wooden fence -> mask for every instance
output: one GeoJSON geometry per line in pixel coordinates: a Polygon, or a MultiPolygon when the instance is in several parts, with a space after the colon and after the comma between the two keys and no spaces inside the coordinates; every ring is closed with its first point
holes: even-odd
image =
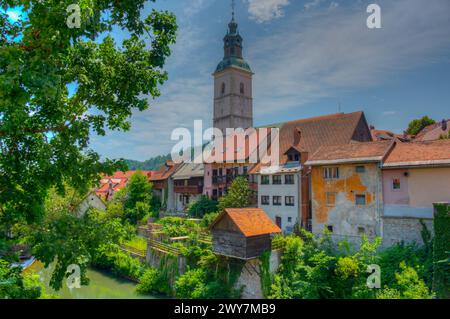
{"type": "Polygon", "coordinates": [[[146,255],[146,250],[140,249],[138,249],[134,247],[124,244],[123,244],[120,246],[122,250],[138,257],[143,258],[145,259],[146,255]]]}
{"type": "Polygon", "coordinates": [[[180,249],[177,248],[172,246],[173,245],[166,244],[156,240],[152,239],[150,239],[148,243],[148,244],[150,247],[151,248],[159,251],[164,253],[168,253],[176,255],[180,255],[181,254],[180,249]]]}

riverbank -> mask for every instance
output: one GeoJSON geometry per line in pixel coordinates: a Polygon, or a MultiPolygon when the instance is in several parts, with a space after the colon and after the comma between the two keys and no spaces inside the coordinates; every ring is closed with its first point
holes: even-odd
{"type": "Polygon", "coordinates": [[[44,283],[48,293],[56,296],[62,299],[163,299],[165,296],[149,295],[140,295],[136,293],[136,283],[125,279],[119,278],[110,273],[91,268],[88,268],[87,275],[90,280],[90,284],[87,286],[81,286],[81,288],[77,288],[69,289],[64,283],[62,289],[56,293],[49,285],[52,270],[51,267],[44,268],[43,264],[37,261],[25,270],[25,272],[34,271],[40,276],[40,280],[44,283]]]}

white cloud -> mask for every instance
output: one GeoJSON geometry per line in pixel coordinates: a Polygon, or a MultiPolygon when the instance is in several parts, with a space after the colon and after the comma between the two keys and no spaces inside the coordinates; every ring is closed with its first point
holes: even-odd
{"type": "Polygon", "coordinates": [[[285,21],[286,25],[281,28],[271,31],[272,35],[261,38],[249,48],[249,59],[256,74],[254,78],[255,112],[256,116],[275,114],[297,107],[303,106],[325,97],[334,97],[341,92],[354,91],[393,81],[393,76],[399,75],[404,71],[446,59],[450,50],[448,39],[450,2],[446,0],[438,0],[431,2],[425,6],[421,0],[399,0],[394,2],[390,1],[379,1],[383,11],[383,29],[369,30],[366,25],[365,6],[350,7],[345,10],[305,11],[285,21]]]}
{"type": "Polygon", "coordinates": [[[314,0],[309,2],[304,5],[305,10],[309,10],[313,8],[317,7],[324,1],[322,0],[314,0]]]}
{"type": "Polygon", "coordinates": [[[260,23],[265,22],[285,16],[284,15],[283,7],[287,6],[290,4],[289,0],[248,0],[248,4],[249,6],[248,10],[250,14],[250,18],[255,20],[260,23]]]}

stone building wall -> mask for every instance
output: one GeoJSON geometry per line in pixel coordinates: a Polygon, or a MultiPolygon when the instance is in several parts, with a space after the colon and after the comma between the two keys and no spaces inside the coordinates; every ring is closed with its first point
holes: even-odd
{"type": "Polygon", "coordinates": [[[433,219],[429,218],[423,219],[407,217],[391,217],[383,216],[383,239],[382,246],[387,247],[391,246],[396,243],[403,241],[406,243],[411,242],[415,242],[420,245],[424,244],[423,243],[422,236],[421,234],[423,227],[420,221],[422,220],[426,226],[429,231],[433,234],[433,219]]]}
{"type": "MultiPolygon", "coordinates": [[[[238,289],[242,288],[241,299],[264,299],[261,283],[261,262],[259,258],[255,258],[247,261],[244,266],[242,270],[241,274],[236,283],[234,287],[238,289]]],[[[271,274],[275,273],[280,265],[282,252],[281,250],[274,250],[271,254],[269,262],[270,268],[269,270],[271,274]]]]}

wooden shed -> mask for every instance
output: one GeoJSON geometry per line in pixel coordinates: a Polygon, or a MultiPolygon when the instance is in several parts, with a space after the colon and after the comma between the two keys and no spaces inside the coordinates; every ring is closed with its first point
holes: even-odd
{"type": "Polygon", "coordinates": [[[272,234],[281,233],[281,229],[270,219],[263,209],[257,208],[230,208],[221,213],[211,225],[210,230],[212,234],[212,239],[213,252],[217,254],[246,260],[259,257],[262,253],[271,249],[272,234]]]}

